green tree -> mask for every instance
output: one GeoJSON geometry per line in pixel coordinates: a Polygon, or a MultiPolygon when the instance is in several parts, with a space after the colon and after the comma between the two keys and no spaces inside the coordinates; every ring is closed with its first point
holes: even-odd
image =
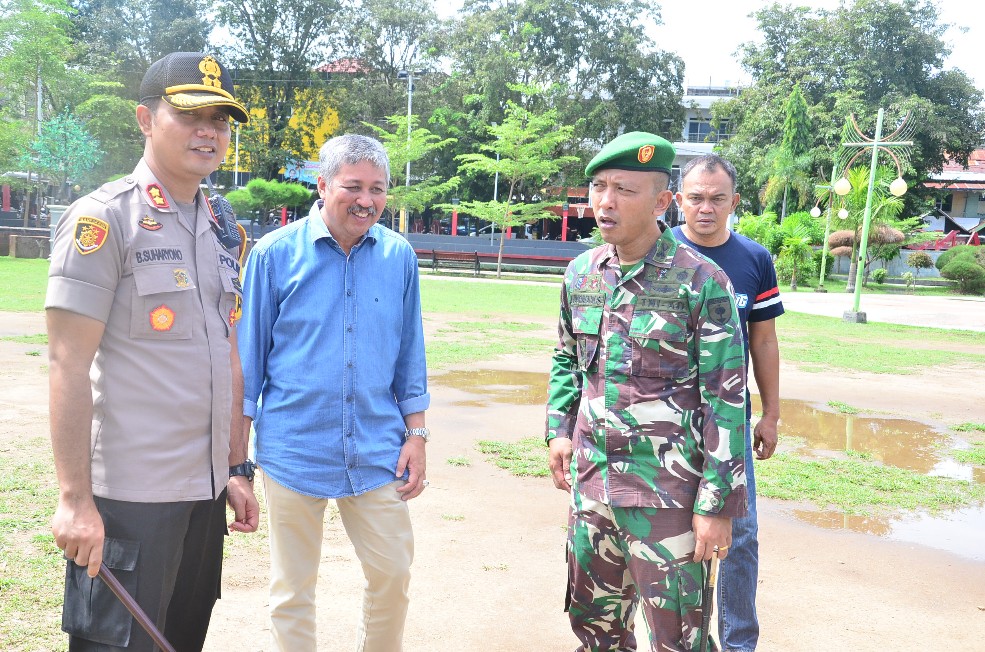
{"type": "Polygon", "coordinates": [[[810,264],[813,253],[811,245],[811,236],[808,228],[803,224],[790,220],[780,223],[781,241],[778,260],[791,267],[790,288],[792,292],[797,290],[798,269],[810,264]]]}
{"type": "Polygon", "coordinates": [[[31,144],[29,150],[22,161],[22,166],[34,168],[58,178],[57,195],[61,199],[67,196],[68,183],[81,177],[95,166],[102,155],[98,142],[86,130],[80,119],[66,111],[44,122],[40,132],[31,144]]]}
{"type": "Polygon", "coordinates": [[[206,16],[207,6],[204,0],[70,0],[77,13],[73,16],[75,41],[80,49],[78,60],[101,77],[123,83],[126,97],[137,101],[140,81],[150,64],[173,51],[204,51],[207,47],[209,33],[212,27],[206,16]]]}
{"type": "Polygon", "coordinates": [[[907,264],[917,270],[917,275],[923,269],[929,269],[934,267],[933,259],[925,252],[921,251],[917,251],[910,254],[907,259],[907,264]]]}
{"type": "Polygon", "coordinates": [[[392,132],[365,122],[376,134],[387,150],[391,169],[391,187],[389,191],[388,204],[398,209],[405,209],[408,213],[425,209],[437,198],[445,196],[456,188],[461,180],[458,176],[442,181],[439,176],[433,173],[433,162],[435,153],[457,142],[454,138],[441,139],[430,131],[416,124],[416,116],[410,116],[411,133],[408,140],[408,118],[402,115],[395,115],[387,118],[387,122],[396,129],[392,132]],[[407,184],[406,163],[411,162],[412,183],[407,184]]]}
{"type": "MultiPolygon", "coordinates": [[[[854,112],[862,129],[871,133],[878,107],[885,107],[890,126],[909,111],[918,127],[912,159],[912,173],[918,181],[940,168],[949,155],[963,162],[981,141],[985,127],[982,94],[964,72],[944,68],[944,59],[950,50],[936,6],[931,0],[849,0],[833,10],[815,10],[776,3],[756,12],[761,40],[745,44],[740,50],[743,65],[755,81],[738,98],[714,107],[716,119],[731,119],[733,135],[721,150],[740,169],[740,192],[748,195],[769,150],[782,138],[783,104],[786,94],[798,83],[804,95],[812,127],[810,147],[816,166],[841,139],[845,116],[854,112]]],[[[919,187],[905,197],[913,214],[924,200],[919,187]]]]}
{"type": "Polygon", "coordinates": [[[778,254],[782,242],[782,238],[777,221],[777,214],[770,212],[766,212],[760,215],[748,214],[742,215],[735,227],[735,231],[757,242],[763,246],[774,256],[778,254]]]}
{"type": "Polygon", "coordinates": [[[136,102],[121,96],[125,89],[120,82],[95,82],[90,87],[91,95],[76,107],[75,114],[84,121],[85,128],[101,145],[105,153],[90,175],[98,182],[103,182],[132,170],[142,154],[144,140],[135,119],[136,102]]]}
{"type": "MultiPolygon", "coordinates": [[[[556,217],[542,209],[549,203],[538,201],[540,184],[558,173],[564,165],[578,159],[572,156],[559,156],[556,151],[571,137],[574,127],[570,125],[559,125],[557,110],[535,113],[512,101],[508,103],[503,123],[486,128],[494,140],[480,146],[480,152],[460,155],[456,158],[461,162],[460,171],[465,174],[482,174],[492,177],[497,173],[508,189],[501,200],[489,202],[477,201],[462,202],[458,211],[495,223],[503,231],[534,219],[556,217]]],[[[497,277],[501,277],[501,264],[505,237],[501,237],[497,261],[497,277]]],[[[537,93],[536,89],[529,87],[522,89],[527,95],[537,93]]]]}
{"type": "Polygon", "coordinates": [[[225,196],[232,206],[235,213],[239,216],[250,216],[251,221],[259,221],[262,225],[268,222],[270,214],[283,207],[290,208],[306,204],[311,200],[311,193],[306,187],[300,184],[254,178],[243,188],[230,191],[225,196]]]}
{"type": "Polygon", "coordinates": [[[312,142],[313,135],[320,128],[330,107],[328,93],[309,91],[313,89],[324,91],[324,82],[315,69],[338,51],[341,40],[341,27],[347,9],[340,0],[241,0],[240,2],[219,4],[218,13],[222,25],[232,34],[228,63],[237,73],[234,80],[239,86],[238,96],[251,110],[251,122],[241,128],[240,153],[254,176],[274,179],[284,165],[305,160],[305,153],[322,144],[312,142]]]}
{"type": "Polygon", "coordinates": [[[784,105],[783,137],[780,146],[767,153],[764,173],[767,178],[763,193],[765,206],[774,204],[782,188],[781,222],[786,218],[788,193],[792,186],[798,198],[797,205],[802,208],[810,197],[812,181],[810,174],[813,159],[809,152],[810,144],[810,122],[805,101],[799,85],[795,85],[784,105]]]}

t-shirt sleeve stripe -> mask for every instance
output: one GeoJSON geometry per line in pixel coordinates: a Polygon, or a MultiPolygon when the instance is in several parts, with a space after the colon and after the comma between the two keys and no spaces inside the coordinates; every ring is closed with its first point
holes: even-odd
{"type": "Polygon", "coordinates": [[[768,298],[773,297],[778,297],[779,293],[779,288],[775,286],[770,289],[757,295],[755,298],[755,303],[759,304],[758,303],[768,298]]]}

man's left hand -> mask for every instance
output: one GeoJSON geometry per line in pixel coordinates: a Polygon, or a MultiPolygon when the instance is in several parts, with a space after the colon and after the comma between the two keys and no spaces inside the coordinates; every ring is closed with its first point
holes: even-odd
{"type": "Polygon", "coordinates": [[[713,516],[694,514],[692,520],[692,527],[695,534],[696,544],[693,558],[695,562],[712,559],[716,546],[719,552],[718,559],[726,559],[732,539],[732,524],[731,517],[713,516]]]}
{"type": "Polygon", "coordinates": [[[401,478],[406,470],[410,470],[407,483],[401,487],[397,488],[398,492],[402,494],[401,499],[406,501],[414,498],[422,493],[426,485],[426,455],[424,438],[417,436],[410,436],[402,446],[395,473],[397,478],[401,478]]]}
{"type": "Polygon", "coordinates": [[[234,520],[228,524],[230,530],[244,533],[255,532],[259,523],[259,505],[251,482],[244,476],[232,476],[227,483],[227,501],[234,514],[234,520]]]}
{"type": "Polygon", "coordinates": [[[778,437],[777,433],[778,427],[778,419],[764,415],[755,426],[754,431],[754,451],[757,459],[762,460],[769,459],[775,451],[777,445],[778,437]]]}

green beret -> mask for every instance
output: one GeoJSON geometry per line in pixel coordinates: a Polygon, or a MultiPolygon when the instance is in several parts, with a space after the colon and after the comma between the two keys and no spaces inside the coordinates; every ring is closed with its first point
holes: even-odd
{"type": "Polygon", "coordinates": [[[664,172],[669,175],[676,154],[672,144],[662,137],[646,132],[628,132],[617,137],[606,145],[602,149],[591,161],[586,168],[586,176],[590,177],[599,169],[614,169],[656,171],[664,172]]]}

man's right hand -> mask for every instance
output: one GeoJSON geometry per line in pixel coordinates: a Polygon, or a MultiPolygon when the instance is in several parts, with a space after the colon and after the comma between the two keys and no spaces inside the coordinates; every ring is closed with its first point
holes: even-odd
{"type": "Polygon", "coordinates": [[[557,437],[549,441],[549,453],[548,460],[553,482],[556,488],[570,493],[571,489],[572,477],[570,471],[570,466],[572,455],[572,444],[571,440],[563,437],[557,437]]]}
{"type": "Polygon", "coordinates": [[[64,497],[59,497],[59,502],[52,520],[52,532],[57,546],[64,551],[64,557],[73,561],[80,566],[88,566],[88,576],[94,578],[98,573],[101,562],[104,538],[104,524],[92,498],[74,500],[64,497]]]}

